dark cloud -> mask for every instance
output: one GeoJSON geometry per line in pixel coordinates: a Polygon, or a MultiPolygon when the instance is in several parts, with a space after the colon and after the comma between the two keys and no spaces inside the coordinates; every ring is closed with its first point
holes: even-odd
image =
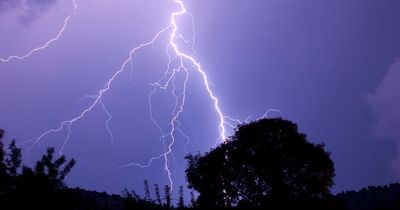
{"type": "MultiPolygon", "coordinates": [[[[374,92],[369,98],[369,101],[372,107],[374,113],[376,117],[375,132],[378,137],[383,139],[387,139],[391,140],[395,142],[397,146],[397,151],[400,151],[400,58],[397,58],[390,67],[380,83],[374,92]]],[[[400,155],[397,156],[392,163],[394,175],[400,175],[400,155]]]]}
{"type": "Polygon", "coordinates": [[[0,14],[13,14],[17,16],[23,24],[24,23],[28,23],[35,19],[48,10],[48,8],[56,2],[59,0],[0,0],[0,14]]]}

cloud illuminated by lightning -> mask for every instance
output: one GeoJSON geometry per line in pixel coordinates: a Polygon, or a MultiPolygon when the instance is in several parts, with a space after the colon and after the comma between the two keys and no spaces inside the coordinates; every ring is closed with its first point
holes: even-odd
{"type": "Polygon", "coordinates": [[[72,0],[73,6],[73,12],[67,16],[64,20],[64,22],[61,28],[58,32],[55,37],[49,40],[42,45],[38,47],[31,49],[30,51],[23,55],[12,55],[4,58],[0,58],[0,62],[5,63],[15,59],[18,60],[22,60],[29,57],[35,53],[45,49],[51,45],[52,43],[57,41],[63,34],[67,27],[70,20],[73,16],[77,14],[78,8],[78,4],[77,6],[76,0],[72,0]]]}

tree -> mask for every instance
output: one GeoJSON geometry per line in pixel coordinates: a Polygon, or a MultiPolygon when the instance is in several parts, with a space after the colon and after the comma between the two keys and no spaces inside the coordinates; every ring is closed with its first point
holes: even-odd
{"type": "Polygon", "coordinates": [[[164,186],[165,203],[165,209],[171,209],[172,205],[171,207],[171,188],[167,185],[164,186]]]}
{"type": "Polygon", "coordinates": [[[225,156],[223,150],[223,144],[203,156],[199,154],[195,155],[189,155],[186,157],[188,161],[188,167],[186,170],[186,177],[189,184],[189,188],[193,188],[201,194],[197,197],[196,206],[203,208],[208,208],[212,209],[215,208],[230,207],[232,202],[226,202],[230,199],[225,195],[227,195],[225,190],[230,188],[223,186],[228,182],[224,181],[231,175],[225,170],[229,170],[226,166],[225,156]]]}
{"type": "Polygon", "coordinates": [[[180,186],[179,189],[179,197],[177,205],[178,209],[183,209],[185,208],[184,203],[184,195],[183,186],[180,186]]]}
{"type": "Polygon", "coordinates": [[[67,175],[71,170],[75,164],[74,158],[67,162],[63,155],[53,161],[54,155],[54,148],[48,148],[46,154],[42,156],[42,159],[37,162],[35,166],[34,170],[27,167],[23,167],[23,172],[21,175],[21,179],[25,179],[24,182],[30,182],[35,183],[42,188],[46,188],[49,190],[54,191],[65,187],[64,180],[67,175]]]}
{"type": "Polygon", "coordinates": [[[21,153],[21,149],[16,146],[16,144],[15,140],[11,140],[13,141],[9,144],[9,154],[7,154],[7,156],[5,160],[5,163],[8,175],[8,184],[7,188],[12,191],[15,191],[16,185],[16,181],[18,177],[18,172],[21,167],[22,157],[21,153]]]}
{"type": "Polygon", "coordinates": [[[4,132],[1,128],[0,131],[0,202],[7,188],[8,178],[7,167],[5,163],[5,158],[6,154],[4,150],[4,146],[2,140],[4,133],[4,132]]]}
{"type": "Polygon", "coordinates": [[[70,203],[66,201],[66,187],[64,181],[65,178],[75,164],[74,159],[67,161],[63,155],[54,160],[54,148],[48,148],[46,154],[43,155],[41,160],[37,161],[34,169],[24,166],[22,169],[22,173],[18,175],[16,183],[16,189],[12,199],[14,201],[11,205],[18,209],[27,209],[28,205],[33,208],[42,209],[48,209],[52,208],[67,209],[70,203]],[[63,208],[56,206],[63,202],[63,208]],[[27,202],[15,202],[18,200],[24,200],[27,202]]]}
{"type": "Polygon", "coordinates": [[[187,156],[188,164],[186,175],[190,188],[194,189],[200,193],[196,202],[200,208],[225,208],[229,207],[250,208],[263,208],[268,207],[284,209],[321,208],[324,199],[330,198],[330,189],[333,185],[334,171],[334,165],[328,154],[324,149],[324,145],[309,143],[305,134],[299,133],[297,125],[289,121],[278,118],[264,119],[241,125],[235,130],[235,134],[227,139],[223,144],[203,155],[199,154],[187,156]]]}
{"type": "Polygon", "coordinates": [[[21,149],[16,146],[16,141],[14,140],[13,139],[9,146],[9,148],[10,154],[9,152],[7,159],[6,157],[6,162],[7,168],[9,175],[13,177],[17,177],[18,173],[17,173],[19,168],[21,167],[22,156],[21,153],[21,149]]]}
{"type": "Polygon", "coordinates": [[[149,202],[153,202],[152,201],[150,193],[149,185],[148,180],[144,180],[144,191],[145,195],[144,199],[149,202]]]}
{"type": "Polygon", "coordinates": [[[161,206],[162,204],[160,192],[159,186],[158,184],[154,184],[155,192],[156,200],[156,204],[161,206]]]}

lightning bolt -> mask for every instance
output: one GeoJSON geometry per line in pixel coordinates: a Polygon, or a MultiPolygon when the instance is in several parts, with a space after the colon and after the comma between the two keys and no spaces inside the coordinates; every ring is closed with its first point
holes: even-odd
{"type": "Polygon", "coordinates": [[[78,10],[78,6],[76,2],[76,0],[72,0],[73,8],[73,12],[67,16],[64,20],[64,22],[61,28],[56,35],[56,36],[46,42],[42,45],[38,47],[31,49],[30,51],[23,55],[12,55],[8,57],[4,58],[0,58],[0,62],[5,63],[6,63],[14,59],[19,60],[24,60],[24,59],[29,57],[35,53],[45,49],[51,45],[52,43],[57,41],[63,34],[66,29],[71,18],[76,15],[78,10]]]}
{"type": "MultiPolygon", "coordinates": [[[[203,86],[207,92],[209,97],[213,103],[213,107],[218,117],[218,127],[219,135],[216,141],[216,145],[226,140],[227,126],[234,130],[235,125],[244,123],[240,120],[235,119],[223,114],[222,110],[220,107],[219,100],[211,89],[211,84],[205,71],[197,60],[193,57],[183,52],[176,41],[181,41],[186,44],[191,44],[192,51],[195,53],[194,47],[196,34],[195,31],[193,15],[186,10],[183,0],[170,0],[179,6],[179,10],[171,14],[169,24],[156,33],[150,40],[141,44],[130,51],[128,56],[122,63],[119,69],[108,79],[103,87],[95,95],[87,96],[91,101],[87,107],[81,111],[81,113],[71,119],[62,121],[59,126],[48,130],[44,132],[40,135],[25,142],[33,144],[30,149],[39,144],[41,140],[51,134],[62,132],[67,132],[59,151],[61,156],[70,139],[72,132],[72,126],[80,120],[86,117],[91,111],[97,107],[101,108],[107,117],[105,123],[106,129],[112,142],[114,142],[114,136],[110,127],[110,122],[113,117],[102,100],[111,88],[114,80],[130,66],[130,81],[133,85],[134,70],[133,65],[135,54],[142,49],[153,45],[162,35],[167,34],[168,40],[165,50],[165,54],[168,58],[167,67],[162,77],[158,80],[150,84],[153,87],[148,96],[149,113],[150,119],[160,134],[159,140],[163,146],[163,150],[162,154],[152,157],[145,163],[132,162],[118,167],[119,168],[134,166],[141,168],[149,168],[154,161],[162,159],[164,163],[163,167],[166,173],[172,192],[174,183],[173,183],[170,158],[174,159],[173,148],[176,141],[179,135],[186,140],[183,150],[187,154],[186,148],[190,142],[190,138],[180,128],[181,124],[180,117],[184,110],[186,98],[187,85],[192,72],[195,71],[201,76],[203,86]],[[168,129],[164,130],[154,116],[152,100],[154,95],[159,91],[168,91],[174,99],[173,107],[169,121],[168,129]],[[181,16],[189,16],[192,22],[192,40],[185,39],[184,35],[179,33],[179,27],[176,19],[181,16]],[[183,75],[183,83],[177,84],[177,75],[183,75]],[[176,65],[174,61],[178,61],[176,65]],[[180,84],[180,88],[176,87],[180,84]]],[[[22,60],[39,51],[43,50],[59,39],[65,31],[70,20],[78,12],[78,7],[76,0],[72,0],[74,7],[73,12],[65,18],[63,26],[56,36],[48,41],[43,45],[33,49],[26,54],[21,56],[12,55],[7,58],[0,58],[0,61],[4,63],[15,59],[22,60]]],[[[280,112],[279,110],[273,109],[269,109],[262,117],[268,117],[269,112],[280,112]]],[[[251,116],[249,116],[244,122],[247,122],[251,116]]]]}
{"type": "MultiPolygon", "coordinates": [[[[169,38],[169,42],[166,51],[169,61],[167,66],[167,70],[164,75],[160,80],[153,84],[153,90],[149,95],[149,110],[151,119],[160,132],[164,148],[164,153],[158,156],[152,157],[147,164],[131,163],[122,166],[122,167],[135,166],[143,168],[150,167],[153,161],[164,157],[164,170],[166,171],[172,191],[173,187],[172,174],[169,165],[169,160],[168,156],[172,153],[172,148],[176,140],[175,132],[177,132],[187,139],[184,149],[184,151],[189,141],[189,137],[180,130],[180,123],[179,118],[181,113],[183,112],[186,98],[186,89],[191,70],[194,69],[199,72],[203,79],[203,83],[211,99],[214,103],[214,108],[219,116],[219,139],[224,141],[226,137],[226,133],[224,116],[220,108],[218,99],[214,94],[210,87],[209,80],[205,72],[198,61],[194,58],[182,52],[179,48],[175,41],[179,39],[186,43],[190,42],[184,39],[183,35],[178,33],[178,26],[176,20],[178,16],[187,15],[191,16],[192,24],[194,23],[193,16],[187,12],[182,0],[174,0],[180,7],[180,11],[172,13],[171,19],[169,27],[171,27],[172,31],[169,38]],[[154,93],[158,90],[166,90],[171,83],[173,87],[171,92],[175,99],[175,105],[172,113],[173,115],[170,122],[170,129],[167,134],[163,130],[154,118],[153,115],[151,99],[154,93]],[[180,100],[175,91],[175,78],[177,73],[182,71],[185,73],[185,79],[183,84],[182,97],[180,100]],[[171,65],[172,59],[169,51],[171,48],[176,57],[178,57],[180,65],[178,67],[171,70],[171,65]],[[171,139],[169,144],[166,145],[166,140],[167,136],[171,139]],[[192,65],[190,67],[186,66],[184,62],[188,62],[192,65]]],[[[192,50],[194,44],[195,36],[194,29],[194,25],[193,25],[192,50]]]]}
{"type": "MultiPolygon", "coordinates": [[[[133,48],[118,70],[106,82],[105,86],[94,96],[92,96],[92,101],[89,106],[82,111],[78,116],[68,120],[62,121],[58,127],[46,131],[37,137],[32,139],[33,146],[37,144],[44,138],[50,134],[60,132],[65,129],[67,130],[67,135],[63,143],[59,152],[61,155],[71,136],[71,126],[83,118],[97,106],[101,107],[108,117],[106,123],[107,130],[112,140],[114,140],[109,124],[112,117],[102,100],[104,96],[110,89],[113,82],[121,73],[125,71],[128,64],[131,64],[131,78],[132,80],[133,70],[132,64],[134,55],[140,50],[153,44],[159,39],[161,35],[170,31],[168,43],[166,47],[166,54],[169,59],[166,72],[162,78],[152,84],[153,88],[148,97],[150,118],[160,133],[160,139],[164,148],[164,152],[157,156],[151,158],[146,164],[134,163],[127,164],[120,167],[136,166],[142,168],[150,167],[153,161],[164,158],[164,166],[172,191],[173,187],[172,173],[170,169],[170,164],[169,157],[172,153],[174,144],[176,141],[176,132],[187,139],[186,146],[190,138],[180,130],[180,123],[179,118],[184,109],[186,98],[186,89],[191,70],[197,71],[201,76],[205,88],[210,98],[213,102],[213,106],[218,116],[219,120],[218,126],[219,132],[219,140],[222,141],[226,140],[225,117],[219,105],[219,101],[211,89],[207,75],[200,64],[196,59],[180,50],[176,41],[181,40],[185,43],[191,42],[184,39],[183,35],[178,33],[179,28],[176,19],[180,16],[186,15],[190,16],[193,24],[194,24],[193,16],[187,11],[182,0],[172,0],[180,7],[179,11],[171,13],[170,23],[153,36],[151,40],[133,48]],[[164,131],[153,116],[152,105],[152,96],[159,90],[166,90],[172,85],[171,93],[175,99],[174,107],[170,121],[170,130],[164,131]],[[178,73],[184,73],[184,78],[183,87],[181,93],[176,93],[176,77],[178,73]],[[179,67],[171,68],[172,59],[179,59],[179,67]]],[[[76,14],[78,8],[75,0],[73,0],[75,11],[65,19],[64,25],[56,37],[48,41],[42,46],[32,50],[24,56],[10,56],[9,58],[0,60],[6,63],[12,59],[23,59],[40,50],[44,49],[61,36],[65,29],[71,17],[76,14]]],[[[195,41],[194,25],[193,25],[192,50],[195,41]]]]}
{"type": "MultiPolygon", "coordinates": [[[[181,8],[181,11],[173,13],[171,20],[171,23],[173,27],[173,32],[171,33],[170,40],[170,44],[171,46],[174,50],[177,56],[179,56],[183,62],[184,59],[188,60],[189,62],[193,64],[195,69],[201,74],[203,78],[204,86],[206,89],[210,97],[214,103],[214,108],[216,111],[218,115],[219,119],[219,128],[221,141],[224,141],[226,138],[226,130],[224,124],[225,124],[224,115],[219,106],[219,101],[217,97],[216,97],[210,87],[209,80],[205,72],[202,68],[199,62],[197,61],[192,57],[180,51],[177,45],[174,41],[177,33],[178,27],[176,23],[176,17],[179,16],[186,14],[189,14],[183,4],[182,0],[175,0],[175,2],[179,4],[181,8]]],[[[183,64],[184,63],[181,63],[183,68],[187,71],[187,70],[183,64]]]]}

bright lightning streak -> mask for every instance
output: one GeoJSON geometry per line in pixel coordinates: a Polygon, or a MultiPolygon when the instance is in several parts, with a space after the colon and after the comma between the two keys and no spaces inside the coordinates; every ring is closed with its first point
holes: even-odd
{"type": "Polygon", "coordinates": [[[176,17],[182,15],[187,14],[187,11],[183,4],[182,0],[175,0],[175,2],[179,4],[181,8],[181,11],[172,14],[171,23],[173,27],[173,32],[171,33],[170,40],[170,44],[174,50],[177,56],[186,59],[192,63],[196,68],[195,69],[202,75],[203,79],[204,85],[210,97],[214,102],[214,107],[218,114],[219,118],[219,125],[220,137],[223,142],[226,138],[226,130],[224,126],[225,122],[224,120],[224,116],[219,106],[218,98],[216,97],[210,87],[208,78],[206,74],[202,68],[199,62],[198,62],[192,57],[180,51],[177,45],[174,41],[177,36],[177,32],[178,28],[176,21],[176,17]]]}
{"type": "Polygon", "coordinates": [[[273,112],[279,113],[281,116],[282,112],[280,110],[276,109],[268,109],[260,119],[263,118],[269,118],[269,114],[273,112]]]}
{"type": "MultiPolygon", "coordinates": [[[[252,115],[249,115],[244,121],[230,117],[231,116],[224,116],[225,120],[226,119],[224,123],[228,126],[233,129],[235,129],[237,125],[238,125],[250,122],[252,115]]],[[[256,119],[258,120],[259,119],[267,118],[271,117],[269,115],[274,112],[279,113],[281,116],[282,112],[281,111],[277,109],[271,109],[273,108],[269,109],[260,117],[256,119]]]]}
{"type": "Polygon", "coordinates": [[[186,154],[190,153],[187,150],[187,146],[188,146],[190,141],[190,137],[183,132],[180,128],[181,123],[178,119],[177,121],[177,126],[176,128],[180,135],[184,137],[186,140],[185,144],[183,148],[184,153],[186,154]]]}
{"type": "MultiPolygon", "coordinates": [[[[72,133],[71,128],[75,123],[82,119],[98,105],[102,108],[107,117],[105,123],[106,129],[110,137],[112,142],[114,142],[114,136],[110,127],[110,123],[112,116],[103,102],[103,96],[110,90],[112,83],[126,68],[130,63],[130,80],[133,85],[133,58],[136,53],[143,48],[153,45],[160,37],[163,34],[170,31],[167,45],[165,49],[165,53],[168,58],[167,68],[163,76],[157,81],[151,84],[153,88],[149,93],[148,97],[149,111],[150,118],[154,125],[158,130],[160,134],[159,140],[162,142],[163,149],[163,153],[157,156],[152,157],[144,164],[132,162],[124,165],[118,168],[133,166],[143,168],[147,168],[151,166],[154,161],[164,159],[164,169],[167,175],[172,192],[173,184],[172,173],[170,167],[170,158],[174,160],[173,147],[177,139],[176,134],[180,135],[186,139],[186,143],[183,149],[186,154],[186,148],[189,144],[190,138],[180,129],[181,123],[179,119],[184,110],[186,99],[187,84],[192,70],[197,71],[201,76],[203,84],[212,102],[219,119],[218,124],[219,136],[217,140],[216,145],[226,140],[226,126],[234,129],[236,124],[242,124],[243,122],[237,119],[224,115],[219,105],[219,101],[211,89],[211,84],[205,72],[198,61],[193,57],[183,52],[179,47],[176,41],[179,40],[186,44],[192,43],[192,50],[195,54],[194,45],[195,41],[194,18],[186,9],[182,0],[172,0],[179,6],[180,10],[172,13],[170,23],[156,34],[151,40],[136,47],[131,50],[128,57],[122,64],[118,70],[107,80],[104,87],[94,96],[85,96],[92,100],[88,107],[83,110],[78,116],[68,120],[62,121],[58,127],[46,131],[39,136],[29,141],[33,143],[31,148],[40,143],[42,139],[51,134],[57,133],[66,130],[66,136],[58,153],[62,155],[64,150],[67,145],[72,133]],[[154,117],[153,112],[152,97],[158,90],[163,91],[169,90],[175,100],[172,111],[168,130],[163,129],[154,117]],[[179,30],[177,22],[177,18],[185,15],[190,16],[192,23],[192,41],[187,40],[183,35],[178,33],[179,30]],[[177,93],[177,87],[176,80],[179,73],[184,75],[181,92],[177,93]],[[173,67],[173,61],[178,60],[178,66],[173,67]]],[[[56,36],[41,46],[33,49],[23,56],[12,55],[7,58],[0,58],[0,61],[4,63],[14,59],[22,60],[30,56],[34,53],[46,48],[61,37],[65,30],[71,18],[77,13],[78,7],[75,0],[72,0],[74,6],[74,10],[70,15],[65,18],[63,26],[56,36]]],[[[270,112],[280,112],[279,110],[269,109],[262,117],[267,117],[270,112]]]]}
{"type": "Polygon", "coordinates": [[[46,136],[52,133],[56,133],[62,131],[65,127],[69,127],[70,126],[74,123],[78,121],[87,115],[96,105],[101,103],[101,100],[104,94],[107,93],[110,88],[112,83],[117,76],[123,72],[127,64],[133,59],[133,55],[139,50],[144,47],[148,46],[154,43],[160,35],[166,31],[171,27],[167,26],[155,35],[152,40],[146,43],[142,44],[135,48],[130,51],[129,56],[123,63],[119,70],[107,81],[105,86],[104,88],[99,90],[97,95],[95,96],[94,100],[90,105],[90,106],[83,110],[80,115],[72,119],[64,121],[63,120],[58,128],[50,129],[43,133],[39,136],[34,139],[34,143],[36,144],[37,143],[46,136]]]}
{"type": "Polygon", "coordinates": [[[53,42],[57,41],[63,34],[66,29],[71,18],[76,15],[78,10],[78,6],[76,2],[76,0],[72,0],[73,6],[74,8],[72,13],[67,16],[64,20],[64,24],[63,25],[55,37],[49,40],[42,45],[38,47],[34,48],[27,53],[23,55],[19,56],[20,55],[12,55],[6,58],[0,58],[0,62],[5,63],[6,63],[14,59],[20,60],[24,60],[24,59],[29,57],[33,54],[37,52],[45,49],[50,46],[53,42]]]}
{"type": "MultiPolygon", "coordinates": [[[[101,97],[99,103],[104,113],[106,114],[107,118],[105,122],[105,124],[106,130],[110,138],[112,143],[115,143],[114,135],[110,127],[110,122],[112,118],[112,116],[111,114],[104,103],[103,102],[101,97]]],[[[88,95],[86,95],[82,98],[89,98],[93,100],[97,99],[96,98],[96,96],[88,95]]]]}
{"type": "Polygon", "coordinates": [[[100,100],[99,104],[100,104],[104,112],[106,113],[107,117],[105,124],[106,128],[107,131],[110,137],[112,143],[114,143],[115,142],[113,133],[112,132],[110,128],[110,125],[109,125],[112,118],[112,116],[101,99],[100,100]]]}
{"type": "MultiPolygon", "coordinates": [[[[226,133],[224,116],[219,106],[218,99],[211,90],[207,76],[199,62],[192,57],[182,52],[174,40],[178,39],[182,40],[186,43],[188,43],[181,34],[177,34],[178,28],[176,18],[186,14],[190,16],[192,20],[192,24],[194,24],[193,17],[185,8],[182,0],[173,0],[179,5],[181,10],[172,14],[171,21],[172,33],[170,34],[169,43],[166,50],[166,54],[169,59],[167,70],[162,78],[154,84],[154,88],[149,97],[150,116],[153,122],[160,132],[164,147],[164,154],[161,155],[164,157],[164,168],[167,173],[171,188],[172,191],[173,187],[173,183],[169,166],[169,162],[168,155],[172,153],[172,148],[176,140],[175,133],[176,131],[188,139],[190,139],[179,129],[180,123],[179,118],[180,114],[184,111],[184,107],[186,98],[186,89],[189,76],[189,70],[193,68],[188,69],[183,62],[188,61],[202,76],[204,85],[210,97],[214,102],[214,107],[219,117],[219,126],[220,138],[223,142],[226,137],[226,133]],[[176,100],[173,116],[170,122],[171,129],[166,136],[162,129],[156,121],[153,116],[151,101],[152,96],[158,89],[166,90],[171,81],[173,85],[172,94],[176,100]],[[181,103],[178,103],[178,97],[175,92],[175,74],[181,71],[182,69],[186,75],[183,87],[181,103]],[[180,60],[180,66],[176,69],[170,70],[171,60],[171,56],[168,50],[171,47],[175,54],[180,60]],[[171,138],[171,141],[166,147],[165,142],[167,136],[171,138]],[[162,81],[166,81],[164,85],[161,84],[162,81]]],[[[148,164],[144,165],[136,163],[131,163],[124,166],[136,165],[142,168],[149,167],[153,160],[161,158],[161,156],[152,157],[148,164]]],[[[193,44],[195,34],[193,25],[193,44]]],[[[188,142],[187,140],[185,147],[186,147],[188,142]]]]}
{"type": "MultiPolygon", "coordinates": [[[[112,117],[102,100],[103,96],[110,90],[112,83],[121,73],[125,71],[127,65],[131,64],[131,77],[133,73],[132,63],[134,54],[143,48],[154,44],[159,37],[167,31],[172,31],[169,35],[169,40],[166,50],[166,54],[169,59],[166,72],[162,78],[153,84],[153,89],[149,94],[148,98],[150,118],[161,134],[160,139],[164,148],[164,153],[154,157],[150,158],[147,164],[131,163],[124,165],[120,167],[136,166],[142,168],[150,167],[153,161],[164,158],[164,166],[172,191],[173,187],[172,173],[170,169],[169,155],[172,155],[173,146],[176,141],[175,133],[178,133],[187,138],[186,147],[189,139],[180,129],[180,123],[179,118],[184,109],[186,98],[186,89],[191,70],[194,69],[200,74],[205,88],[210,98],[213,102],[213,106],[218,116],[219,120],[218,126],[219,132],[219,140],[223,142],[226,138],[226,133],[225,124],[233,126],[226,122],[224,114],[219,106],[219,101],[211,89],[208,77],[198,61],[191,56],[181,51],[176,42],[177,39],[188,43],[178,31],[177,17],[185,15],[189,15],[192,20],[192,24],[194,24],[193,16],[187,11],[182,0],[172,0],[179,6],[180,10],[172,13],[169,25],[160,30],[150,41],[139,45],[131,50],[127,59],[123,62],[121,66],[106,83],[102,90],[101,88],[96,95],[92,97],[92,103],[77,116],[69,120],[62,121],[59,127],[48,130],[43,133],[39,136],[33,139],[34,145],[38,144],[43,138],[52,133],[57,133],[67,128],[67,135],[59,152],[62,153],[71,135],[71,126],[78,121],[85,117],[88,113],[92,111],[96,105],[102,106],[103,111],[107,114],[106,129],[113,141],[114,139],[112,133],[109,127],[109,123],[112,117]],[[160,90],[167,90],[168,86],[172,85],[171,93],[175,99],[174,107],[170,121],[170,129],[166,133],[153,117],[152,104],[151,102],[153,94],[160,90]],[[182,90],[178,97],[176,91],[175,80],[177,74],[182,72],[185,74],[182,90]],[[172,58],[170,51],[174,52],[174,58],[178,58],[179,62],[179,66],[171,70],[172,58]]],[[[33,50],[25,56],[20,57],[16,56],[10,58],[22,59],[37,51],[45,48],[52,42],[58,39],[64,30],[69,20],[76,12],[77,8],[75,0],[73,0],[75,7],[74,13],[66,19],[63,29],[56,38],[50,41],[43,47],[37,48],[33,50]]],[[[195,35],[193,26],[192,49],[194,43],[195,35]]]]}

